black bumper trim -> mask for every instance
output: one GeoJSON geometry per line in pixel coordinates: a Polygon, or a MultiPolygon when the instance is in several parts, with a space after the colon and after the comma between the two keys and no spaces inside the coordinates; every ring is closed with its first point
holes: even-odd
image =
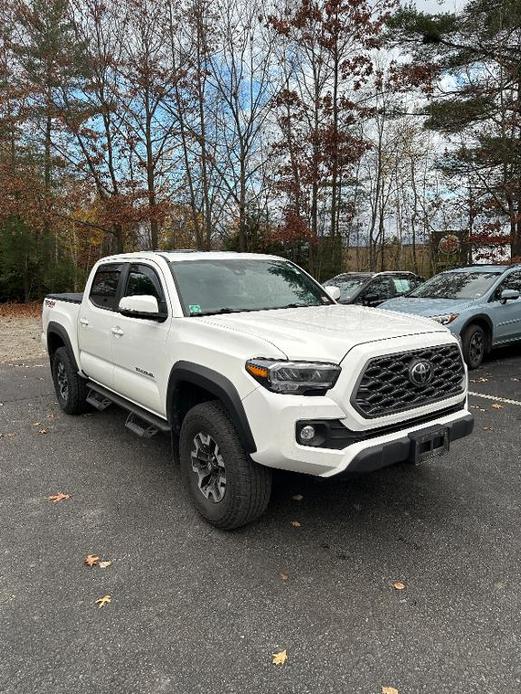
{"type": "MultiPolygon", "coordinates": [[[[401,462],[405,462],[409,460],[411,448],[411,439],[407,435],[395,440],[370,447],[358,453],[346,469],[345,473],[359,472],[369,472],[401,462]]],[[[472,414],[468,414],[445,425],[448,430],[449,439],[451,442],[464,437],[472,433],[474,426],[474,418],[472,414]]]]}
{"type": "Polygon", "coordinates": [[[340,420],[299,420],[296,424],[296,439],[300,445],[341,450],[351,445],[391,433],[398,432],[416,425],[426,424],[464,409],[465,400],[453,406],[432,412],[426,415],[414,417],[391,424],[360,431],[349,430],[340,420]],[[311,425],[315,427],[318,433],[317,440],[306,444],[300,440],[300,432],[305,425],[311,425]]]}

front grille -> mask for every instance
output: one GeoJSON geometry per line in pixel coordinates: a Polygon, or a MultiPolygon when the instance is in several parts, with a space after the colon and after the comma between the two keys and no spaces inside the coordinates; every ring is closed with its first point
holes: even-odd
{"type": "Polygon", "coordinates": [[[457,345],[445,345],[373,358],[367,364],[360,378],[351,401],[356,410],[366,418],[374,418],[408,410],[446,399],[462,393],[464,389],[464,368],[460,351],[457,345]],[[409,375],[410,365],[417,360],[425,360],[432,364],[432,376],[427,384],[422,386],[415,385],[409,375]]]}

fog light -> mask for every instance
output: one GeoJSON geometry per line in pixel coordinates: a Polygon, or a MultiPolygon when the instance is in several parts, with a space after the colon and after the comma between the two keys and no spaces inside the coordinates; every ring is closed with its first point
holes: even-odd
{"type": "Polygon", "coordinates": [[[301,441],[308,442],[312,441],[315,437],[316,433],[314,427],[310,425],[306,425],[301,429],[300,433],[300,437],[301,441]]]}

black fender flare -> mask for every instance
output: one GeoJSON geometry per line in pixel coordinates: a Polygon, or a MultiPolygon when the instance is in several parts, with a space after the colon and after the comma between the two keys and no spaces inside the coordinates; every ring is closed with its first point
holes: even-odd
{"type": "Polygon", "coordinates": [[[489,330],[489,343],[487,346],[487,351],[489,351],[492,347],[494,336],[494,331],[493,322],[487,314],[477,314],[468,318],[462,327],[460,333],[461,337],[462,337],[467,328],[474,323],[481,321],[487,325],[489,330]]]}
{"type": "MultiPolygon", "coordinates": [[[[54,321],[50,321],[47,328],[47,342],[49,342],[49,335],[55,334],[59,336],[63,341],[65,345],[68,350],[74,366],[77,372],[79,369],[74,353],[74,352],[70,338],[65,328],[60,324],[54,321]]],[[[51,368],[52,366],[52,357],[50,351],[48,350],[49,354],[49,358],[51,362],[51,368]]]]}
{"type": "Polygon", "coordinates": [[[222,402],[228,412],[237,431],[242,445],[248,453],[256,452],[256,446],[242,402],[236,388],[230,380],[218,372],[207,367],[186,361],[178,361],[173,366],[170,373],[167,390],[167,418],[170,425],[175,429],[176,421],[175,405],[176,389],[180,383],[191,383],[206,390],[222,402]]]}

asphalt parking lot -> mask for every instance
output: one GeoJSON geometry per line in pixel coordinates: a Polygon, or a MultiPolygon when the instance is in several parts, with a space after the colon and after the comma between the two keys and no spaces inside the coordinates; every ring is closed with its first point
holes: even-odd
{"type": "Polygon", "coordinates": [[[282,693],[380,694],[383,687],[394,687],[400,694],[521,693],[521,352],[520,348],[498,353],[471,377],[471,406],[476,418],[475,435],[455,444],[449,456],[419,468],[399,466],[352,480],[325,480],[277,473],[272,503],[262,520],[233,534],[213,530],[195,514],[180,484],[178,469],[170,462],[168,439],[141,440],[123,428],[124,413],[116,408],[72,419],[58,411],[46,363],[0,366],[0,554],[0,692],[64,692],[282,693]],[[84,566],[84,558],[89,552],[113,563],[105,568],[84,566]],[[272,653],[286,648],[288,659],[284,666],[272,665],[272,653]],[[54,505],[47,497],[62,491],[71,497],[54,505]],[[95,601],[108,593],[112,601],[100,610],[95,601]],[[402,591],[392,587],[396,580],[406,585],[402,591]]]}

